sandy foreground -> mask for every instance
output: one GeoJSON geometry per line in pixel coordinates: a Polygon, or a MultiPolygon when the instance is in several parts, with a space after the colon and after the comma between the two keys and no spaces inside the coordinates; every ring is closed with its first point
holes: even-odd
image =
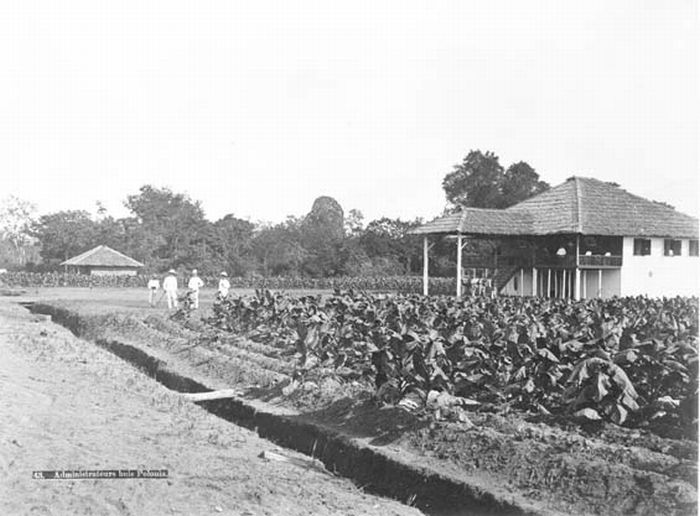
{"type": "Polygon", "coordinates": [[[258,456],[265,451],[303,459],[303,455],[281,449],[253,433],[219,419],[167,389],[100,348],[74,337],[69,331],[28,312],[8,299],[0,299],[0,514],[106,514],[135,515],[184,514],[287,515],[308,514],[341,515],[400,515],[420,514],[417,510],[393,501],[365,494],[350,482],[319,471],[284,462],[268,461],[258,456]],[[168,469],[168,479],[33,480],[33,470],[79,470],[168,469]]]}

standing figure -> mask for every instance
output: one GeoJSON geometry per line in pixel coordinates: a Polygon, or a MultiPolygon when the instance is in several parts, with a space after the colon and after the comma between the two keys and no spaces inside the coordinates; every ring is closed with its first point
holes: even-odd
{"type": "Polygon", "coordinates": [[[153,308],[156,304],[156,296],[158,291],[160,287],[160,282],[157,275],[153,274],[148,282],[147,286],[149,291],[149,305],[153,308]]]}
{"type": "Polygon", "coordinates": [[[175,270],[170,269],[166,277],[163,282],[163,288],[166,294],[168,306],[169,309],[178,308],[177,293],[178,286],[177,283],[177,279],[175,270]]]}
{"type": "Polygon", "coordinates": [[[192,275],[188,283],[188,288],[190,292],[192,302],[192,306],[195,310],[199,308],[199,290],[204,284],[203,280],[199,277],[196,269],[192,269],[192,275]]]}
{"type": "Polygon", "coordinates": [[[227,277],[227,273],[222,271],[218,286],[218,293],[221,299],[225,299],[228,296],[230,288],[230,283],[227,277]]]}

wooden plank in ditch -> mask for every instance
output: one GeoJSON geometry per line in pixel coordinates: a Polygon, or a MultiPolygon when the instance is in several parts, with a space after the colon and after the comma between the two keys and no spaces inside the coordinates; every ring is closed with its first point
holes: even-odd
{"type": "Polygon", "coordinates": [[[236,397],[237,393],[232,389],[224,389],[220,390],[198,393],[180,393],[183,397],[191,401],[204,401],[222,399],[236,397]]]}
{"type": "Polygon", "coordinates": [[[300,467],[308,469],[312,469],[328,475],[332,475],[332,473],[328,471],[320,460],[314,459],[291,457],[283,454],[270,451],[263,451],[257,457],[270,461],[285,462],[300,467]]]}

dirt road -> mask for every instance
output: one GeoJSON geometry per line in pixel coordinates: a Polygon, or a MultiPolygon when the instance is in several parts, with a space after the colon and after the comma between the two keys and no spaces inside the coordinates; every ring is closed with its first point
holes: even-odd
{"type": "Polygon", "coordinates": [[[80,340],[61,327],[29,313],[7,299],[0,299],[0,514],[114,514],[137,515],[182,514],[289,515],[306,514],[363,515],[420,514],[406,505],[366,494],[346,480],[292,464],[265,460],[257,455],[267,450],[298,458],[303,456],[279,448],[249,431],[220,420],[148,378],[105,351],[80,340]],[[169,470],[169,479],[85,480],[32,480],[32,470],[71,469],[161,469],[169,470]]]}

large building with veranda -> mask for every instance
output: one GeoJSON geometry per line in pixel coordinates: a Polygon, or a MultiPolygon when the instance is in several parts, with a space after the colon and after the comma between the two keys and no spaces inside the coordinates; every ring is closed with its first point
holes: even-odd
{"type": "Polygon", "coordinates": [[[616,184],[585,177],[571,177],[564,183],[507,209],[464,208],[459,212],[438,218],[412,231],[424,237],[424,293],[427,293],[427,279],[430,239],[448,237],[455,238],[457,249],[457,294],[461,296],[464,271],[482,269],[492,278],[499,293],[509,295],[556,297],[579,299],[603,297],[644,295],[652,297],[684,295],[697,295],[700,261],[698,250],[698,219],[680,212],[667,205],[649,200],[629,193],[616,184]],[[480,239],[495,242],[494,251],[487,255],[464,255],[463,248],[470,239],[480,239]]]}

